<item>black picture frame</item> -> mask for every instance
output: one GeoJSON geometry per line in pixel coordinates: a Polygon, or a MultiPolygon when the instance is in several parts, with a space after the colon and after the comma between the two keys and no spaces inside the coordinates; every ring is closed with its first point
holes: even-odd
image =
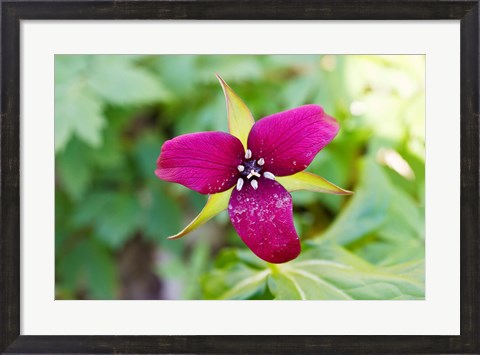
{"type": "Polygon", "coordinates": [[[325,1],[305,0],[246,0],[226,1],[214,0],[104,1],[81,0],[69,1],[47,0],[5,0],[0,2],[1,20],[1,112],[0,143],[1,149],[0,232],[0,350],[5,353],[257,353],[385,353],[455,353],[480,354],[479,335],[479,285],[480,281],[479,268],[479,94],[479,1],[449,0],[418,0],[414,1],[396,0],[329,0],[325,1]],[[29,19],[46,20],[105,19],[173,19],[228,20],[429,20],[455,19],[461,22],[461,267],[461,336],[253,336],[20,336],[20,136],[20,21],[29,19]]]}

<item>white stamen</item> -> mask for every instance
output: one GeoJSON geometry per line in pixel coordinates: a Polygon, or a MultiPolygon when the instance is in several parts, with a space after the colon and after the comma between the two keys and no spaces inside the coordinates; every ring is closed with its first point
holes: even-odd
{"type": "Polygon", "coordinates": [[[257,180],[253,180],[251,181],[251,185],[255,191],[256,189],[257,191],[258,185],[258,184],[257,180]]]}
{"type": "Polygon", "coordinates": [[[243,165],[238,165],[237,168],[239,172],[243,172],[245,168],[243,165]]]}
{"type": "Polygon", "coordinates": [[[260,158],[257,162],[258,165],[263,166],[265,162],[266,161],[262,158],[260,158]]]}
{"type": "Polygon", "coordinates": [[[268,172],[264,172],[263,175],[266,178],[271,180],[275,180],[275,176],[272,173],[268,172]]]}
{"type": "Polygon", "coordinates": [[[242,189],[244,182],[245,181],[241,178],[240,177],[237,181],[236,189],[239,191],[242,189]]]}
{"type": "Polygon", "coordinates": [[[246,153],[245,154],[245,159],[250,159],[252,157],[252,153],[250,149],[247,149],[246,153]]]}

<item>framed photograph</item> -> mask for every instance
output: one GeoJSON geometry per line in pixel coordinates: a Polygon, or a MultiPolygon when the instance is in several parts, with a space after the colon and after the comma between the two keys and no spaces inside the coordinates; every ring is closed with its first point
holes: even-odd
{"type": "Polygon", "coordinates": [[[207,0],[196,2],[3,1],[1,5],[2,23],[0,288],[1,292],[1,350],[5,353],[333,353],[480,353],[478,322],[479,249],[478,234],[479,1],[335,1],[265,2],[241,1],[227,4],[207,0]]]}

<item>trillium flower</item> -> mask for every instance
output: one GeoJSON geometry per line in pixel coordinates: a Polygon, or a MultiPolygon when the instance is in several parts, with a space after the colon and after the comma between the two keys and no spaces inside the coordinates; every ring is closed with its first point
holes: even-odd
{"type": "Polygon", "coordinates": [[[181,184],[202,194],[210,194],[206,205],[199,215],[183,230],[170,239],[180,238],[203,224],[221,211],[227,209],[233,226],[244,243],[260,258],[271,263],[284,263],[296,258],[301,250],[301,245],[293,223],[292,197],[288,191],[303,190],[341,194],[350,193],[316,175],[304,171],[316,156],[336,135],[340,125],[318,105],[306,105],[265,117],[255,122],[248,108],[226,83],[217,75],[226,97],[229,126],[229,132],[202,132],[182,135],[165,142],[157,160],[155,173],[160,179],[181,184]]]}

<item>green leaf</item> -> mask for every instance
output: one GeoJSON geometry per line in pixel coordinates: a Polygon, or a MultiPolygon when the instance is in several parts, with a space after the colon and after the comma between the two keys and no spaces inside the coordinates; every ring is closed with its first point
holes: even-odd
{"type": "Polygon", "coordinates": [[[392,241],[382,235],[378,235],[373,241],[352,249],[356,254],[375,264],[383,266],[391,266],[405,263],[413,261],[422,261],[425,256],[425,248],[423,243],[416,240],[407,239],[402,241],[392,241]]]}
{"type": "Polygon", "coordinates": [[[153,67],[158,73],[162,80],[175,95],[178,98],[183,98],[189,96],[193,96],[196,83],[194,79],[197,72],[195,65],[197,57],[193,55],[164,55],[154,57],[153,67]]]}
{"type": "Polygon", "coordinates": [[[80,205],[76,212],[74,219],[77,225],[84,225],[93,224],[95,231],[95,236],[109,246],[113,248],[119,248],[134,234],[139,225],[141,213],[139,200],[134,196],[126,193],[106,192],[100,193],[93,193],[86,198],[80,205]]]}
{"type": "Polygon", "coordinates": [[[349,249],[373,263],[381,265],[393,265],[414,260],[420,260],[424,259],[425,248],[424,245],[424,228],[423,211],[412,199],[406,192],[397,188],[392,188],[391,195],[394,203],[390,204],[385,222],[375,233],[374,237],[368,237],[349,246],[349,249]]]}
{"type": "Polygon", "coordinates": [[[125,165],[127,156],[125,147],[121,144],[123,143],[121,139],[119,139],[120,132],[110,125],[108,129],[104,132],[103,139],[103,143],[100,147],[96,148],[90,156],[91,161],[101,172],[105,172],[120,168],[124,170],[128,168],[125,165]]]}
{"type": "Polygon", "coordinates": [[[284,297],[296,297],[294,299],[338,299],[375,300],[418,299],[424,299],[424,283],[418,277],[423,274],[423,264],[417,263],[415,267],[403,268],[399,266],[392,268],[381,268],[370,265],[348,253],[340,247],[333,244],[325,243],[320,246],[304,252],[300,257],[289,263],[279,266],[277,272],[273,273],[271,282],[276,284],[276,299],[292,299],[284,297]]]}
{"type": "Polygon", "coordinates": [[[311,99],[312,93],[317,90],[320,82],[318,76],[313,76],[309,74],[305,76],[300,76],[288,82],[283,90],[282,95],[285,102],[285,108],[291,108],[296,107],[308,103],[307,100],[311,99]]]}
{"type": "Polygon", "coordinates": [[[115,268],[115,262],[111,254],[103,247],[93,240],[87,239],[83,239],[74,246],[74,248],[65,254],[59,255],[60,259],[57,265],[57,275],[62,281],[62,285],[72,294],[85,289],[88,291],[88,297],[94,299],[114,299],[118,291],[118,280],[115,268]]]}
{"type": "Polygon", "coordinates": [[[209,273],[205,274],[202,278],[202,289],[204,299],[263,299],[266,292],[268,292],[266,285],[268,277],[272,271],[267,266],[268,264],[254,255],[248,250],[243,250],[231,248],[227,249],[223,249],[215,261],[215,268],[209,273]]]}
{"type": "Polygon", "coordinates": [[[209,243],[204,241],[200,241],[194,244],[190,257],[190,261],[188,267],[187,277],[185,281],[186,286],[183,292],[184,299],[198,299],[201,293],[201,276],[205,271],[207,267],[209,258],[211,252],[209,243]]]}
{"type": "MultiPolygon", "coordinates": [[[[320,176],[329,181],[335,182],[335,185],[345,187],[357,179],[356,173],[357,173],[354,162],[359,153],[362,148],[363,138],[361,132],[356,131],[352,133],[343,128],[343,124],[339,133],[331,143],[319,153],[309,166],[308,171],[320,176]]],[[[309,203],[320,200],[324,204],[336,215],[350,198],[339,198],[335,195],[327,194],[319,196],[304,193],[306,203],[309,203]]]]}
{"type": "MultiPolygon", "coordinates": [[[[421,211],[417,203],[405,192],[396,188],[392,188],[392,200],[395,202],[390,205],[389,223],[381,229],[385,232],[391,228],[388,228],[395,225],[391,223],[395,221],[402,225],[401,229],[404,233],[407,229],[414,238],[424,239],[424,218],[422,217],[423,211],[421,211]]],[[[399,233],[398,229],[397,229],[392,233],[399,233]]],[[[402,238],[403,235],[397,237],[402,238]]]]}
{"type": "Polygon", "coordinates": [[[55,252],[56,254],[62,250],[66,243],[69,239],[70,235],[70,226],[71,206],[72,208],[71,202],[67,195],[62,191],[56,188],[55,195],[55,252]]]}
{"type": "Polygon", "coordinates": [[[353,193],[343,189],[339,187],[319,176],[308,172],[303,171],[293,175],[281,177],[277,177],[276,180],[286,189],[291,192],[293,191],[304,190],[341,195],[349,195],[353,193]]]}
{"type": "Polygon", "coordinates": [[[243,264],[230,264],[227,268],[220,270],[215,270],[203,279],[204,299],[248,299],[265,292],[267,277],[271,274],[269,269],[259,271],[243,264]]]}
{"type": "Polygon", "coordinates": [[[77,204],[76,209],[73,216],[73,223],[75,227],[81,228],[87,226],[85,225],[93,224],[100,215],[105,212],[105,208],[107,207],[110,200],[114,199],[115,193],[108,191],[93,191],[86,196],[77,204]]]}
{"type": "Polygon", "coordinates": [[[90,72],[88,76],[88,82],[91,88],[108,102],[119,105],[136,105],[168,100],[170,98],[170,94],[160,81],[160,80],[144,69],[131,63],[130,61],[121,61],[117,60],[117,56],[96,56],[90,72]]]}
{"type": "Polygon", "coordinates": [[[165,140],[156,135],[150,134],[144,134],[139,140],[136,146],[134,151],[136,162],[138,169],[142,174],[146,178],[155,178],[156,181],[158,181],[154,173],[156,161],[159,155],[160,151],[162,145],[165,140]]]}
{"type": "Polygon", "coordinates": [[[84,267],[85,263],[85,256],[88,255],[88,248],[85,241],[82,241],[75,246],[72,250],[60,254],[56,254],[57,261],[55,270],[56,274],[56,278],[69,293],[72,294],[76,292],[80,286],[80,284],[85,278],[85,271],[84,267]]]}
{"type": "Polygon", "coordinates": [[[198,81],[206,83],[211,83],[215,81],[212,75],[212,67],[217,72],[222,74],[223,77],[227,78],[229,82],[241,83],[249,80],[258,79],[262,76],[263,72],[259,62],[260,57],[252,55],[203,55],[198,57],[198,65],[196,77],[198,81]]]}
{"type": "Polygon", "coordinates": [[[85,262],[88,287],[90,291],[91,298],[96,299],[114,299],[117,297],[118,289],[118,278],[116,268],[116,263],[112,255],[103,247],[97,243],[93,243],[90,247],[90,252],[84,256],[84,262],[85,262]]]}
{"type": "Polygon", "coordinates": [[[62,85],[56,85],[55,90],[55,150],[58,151],[64,148],[71,137],[75,135],[93,147],[98,147],[101,143],[101,131],[104,125],[104,118],[102,112],[102,102],[96,95],[91,92],[80,77],[76,77],[75,79],[62,85]]]}
{"type": "Polygon", "coordinates": [[[423,211],[413,199],[404,191],[391,184],[388,177],[380,166],[371,159],[367,159],[363,167],[362,181],[354,197],[326,232],[316,240],[330,239],[348,247],[352,251],[372,263],[380,265],[392,265],[413,260],[419,260],[424,258],[424,226],[423,211]]]}
{"type": "Polygon", "coordinates": [[[84,55],[67,55],[55,54],[55,85],[63,85],[69,82],[76,77],[80,75],[81,76],[83,72],[87,67],[89,61],[88,56],[84,55]]]}
{"type": "Polygon", "coordinates": [[[100,218],[97,218],[96,223],[96,230],[99,238],[112,247],[117,248],[123,245],[127,239],[133,235],[138,226],[140,206],[138,201],[134,196],[128,195],[117,195],[107,203],[107,209],[100,218]]]}
{"type": "Polygon", "coordinates": [[[383,300],[406,299],[424,299],[423,261],[419,261],[393,267],[380,267],[372,265],[359,258],[345,249],[331,242],[324,242],[305,249],[298,258],[286,264],[268,264],[261,261],[256,264],[248,263],[237,254],[230,252],[226,255],[222,254],[217,261],[214,270],[205,276],[203,281],[204,291],[207,298],[216,299],[251,299],[262,295],[269,294],[275,299],[306,300],[383,300]]]}
{"type": "Polygon", "coordinates": [[[247,147],[247,139],[254,122],[253,116],[248,108],[238,95],[234,92],[218,74],[216,75],[223,89],[226,101],[227,109],[229,132],[240,140],[246,149],[247,147]]]}
{"type": "Polygon", "coordinates": [[[363,167],[362,182],[359,187],[355,189],[356,193],[350,201],[348,205],[336,219],[329,229],[325,233],[321,239],[333,239],[343,245],[351,243],[379,228],[386,221],[388,209],[392,200],[391,191],[392,190],[388,180],[378,165],[371,160],[366,160],[363,167]]]}
{"type": "Polygon", "coordinates": [[[79,141],[74,139],[70,141],[65,150],[59,154],[56,160],[56,169],[60,183],[69,196],[75,200],[78,200],[86,191],[92,180],[91,160],[87,148],[79,141]]]}
{"type": "Polygon", "coordinates": [[[155,188],[151,188],[145,193],[148,193],[148,200],[145,208],[143,225],[143,229],[149,239],[153,240],[160,243],[165,247],[169,249],[177,246],[177,243],[165,240],[165,238],[177,232],[180,227],[182,213],[178,202],[167,194],[165,190],[160,188],[160,184],[156,184],[155,188]]]}
{"type": "Polygon", "coordinates": [[[174,235],[168,238],[171,239],[177,239],[182,237],[204,224],[209,220],[224,210],[228,207],[228,202],[233,188],[226,191],[217,194],[209,195],[208,199],[206,204],[198,216],[188,225],[181,231],[174,235]]]}

